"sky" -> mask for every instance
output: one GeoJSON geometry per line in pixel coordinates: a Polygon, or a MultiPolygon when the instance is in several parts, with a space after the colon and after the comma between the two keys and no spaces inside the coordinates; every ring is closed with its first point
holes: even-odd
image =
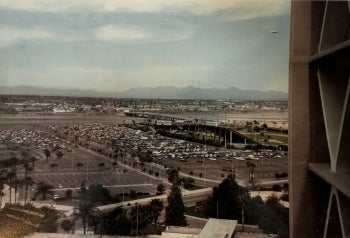
{"type": "Polygon", "coordinates": [[[0,86],[36,86],[49,88],[76,89],[116,92],[124,91],[130,88],[168,86],[184,87],[189,86],[208,88],[216,87],[223,88],[235,87],[248,90],[277,90],[288,93],[289,42],[290,20],[290,1],[284,0],[123,0],[0,0],[0,86]]]}

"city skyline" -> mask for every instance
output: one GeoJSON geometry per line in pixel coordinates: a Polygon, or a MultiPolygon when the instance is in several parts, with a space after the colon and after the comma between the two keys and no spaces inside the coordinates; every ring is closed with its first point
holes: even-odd
{"type": "Polygon", "coordinates": [[[0,32],[4,36],[0,41],[0,83],[4,86],[14,86],[25,85],[39,87],[122,92],[130,88],[168,86],[186,87],[190,85],[203,88],[217,87],[222,88],[236,87],[249,90],[278,90],[284,92],[288,92],[289,29],[290,5],[289,1],[266,0],[262,1],[234,1],[230,2],[214,1],[153,1],[147,4],[142,1],[129,1],[125,3],[117,1],[64,1],[59,3],[36,0],[30,1],[0,1],[0,32]]]}

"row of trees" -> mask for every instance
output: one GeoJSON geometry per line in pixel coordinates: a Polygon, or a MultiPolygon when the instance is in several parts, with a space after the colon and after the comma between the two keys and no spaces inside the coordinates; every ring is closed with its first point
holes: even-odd
{"type": "Polygon", "coordinates": [[[28,176],[28,173],[32,171],[33,169],[34,168],[27,163],[26,162],[23,166],[25,171],[24,178],[21,178],[21,179],[17,177],[16,167],[9,168],[8,170],[6,169],[0,171],[0,208],[2,204],[2,198],[5,194],[3,191],[4,188],[6,183],[9,187],[9,202],[11,205],[12,201],[12,191],[14,188],[14,203],[18,202],[17,201],[17,197],[16,195],[17,193],[19,188],[25,187],[25,195],[24,200],[25,204],[27,202],[28,188],[34,184],[34,182],[30,176],[28,176]]]}
{"type": "Polygon", "coordinates": [[[87,189],[83,183],[80,190],[80,196],[78,206],[79,212],[77,218],[81,218],[85,235],[88,226],[93,230],[95,234],[118,235],[128,235],[133,231],[137,234],[143,233],[148,224],[154,223],[154,232],[156,232],[156,228],[157,220],[163,208],[163,202],[157,199],[152,199],[150,203],[146,205],[141,205],[136,203],[136,206],[132,208],[129,214],[123,208],[117,208],[110,212],[103,215],[97,208],[97,206],[111,199],[109,191],[101,185],[90,185],[87,189]]]}
{"type": "Polygon", "coordinates": [[[277,234],[281,237],[288,237],[288,209],[279,203],[279,198],[273,195],[268,198],[264,203],[260,196],[252,198],[250,196],[247,189],[238,185],[233,176],[229,176],[220,184],[213,188],[212,196],[209,197],[205,206],[204,211],[207,216],[225,219],[235,219],[242,223],[244,228],[244,223],[257,225],[266,232],[269,233],[277,234]]]}

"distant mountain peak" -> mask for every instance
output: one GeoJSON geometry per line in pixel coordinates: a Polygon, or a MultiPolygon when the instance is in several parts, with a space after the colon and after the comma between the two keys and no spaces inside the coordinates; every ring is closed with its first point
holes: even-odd
{"type": "Polygon", "coordinates": [[[156,99],[192,99],[215,100],[224,100],[229,99],[238,101],[253,100],[263,100],[267,101],[269,100],[284,101],[288,100],[288,94],[278,91],[271,90],[266,92],[255,90],[242,90],[235,87],[226,88],[224,89],[216,87],[210,88],[202,88],[191,86],[183,87],[166,86],[150,87],[145,87],[131,88],[122,92],[101,92],[90,90],[65,89],[45,88],[29,86],[7,87],[0,87],[0,94],[17,95],[36,95],[59,96],[79,96],[102,97],[125,98],[156,99]]]}

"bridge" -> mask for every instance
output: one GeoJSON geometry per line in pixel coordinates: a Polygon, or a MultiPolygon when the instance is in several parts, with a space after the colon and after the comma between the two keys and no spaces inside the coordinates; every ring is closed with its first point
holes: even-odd
{"type": "Polygon", "coordinates": [[[156,131],[175,131],[175,130],[193,134],[196,138],[203,141],[210,140],[217,144],[227,147],[228,145],[232,145],[242,147],[247,144],[259,144],[250,138],[243,135],[235,130],[238,128],[235,126],[230,126],[222,124],[217,121],[188,118],[178,117],[178,116],[158,114],[154,113],[138,112],[126,112],[125,115],[132,117],[144,118],[145,119],[143,123],[145,125],[151,127],[156,131]]]}

